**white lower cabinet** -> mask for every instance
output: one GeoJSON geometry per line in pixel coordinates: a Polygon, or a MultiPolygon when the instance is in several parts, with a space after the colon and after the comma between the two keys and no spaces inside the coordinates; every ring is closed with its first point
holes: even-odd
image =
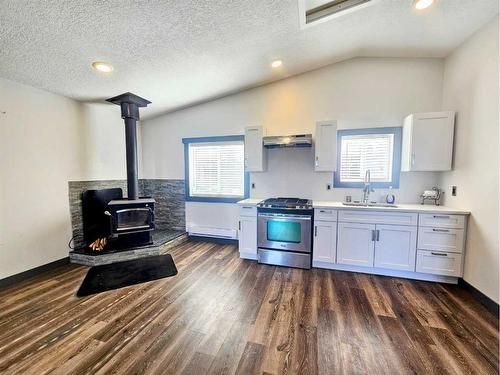
{"type": "Polygon", "coordinates": [[[421,250],[431,250],[460,253],[463,252],[464,244],[464,229],[459,229],[437,228],[420,227],[418,235],[418,248],[421,250]]]}
{"type": "Polygon", "coordinates": [[[315,220],[314,223],[313,257],[313,261],[316,261],[330,263],[335,263],[336,253],[337,227],[337,222],[321,221],[315,220]]]}
{"type": "Polygon", "coordinates": [[[417,256],[416,269],[417,272],[448,276],[460,277],[462,274],[462,254],[441,252],[437,251],[418,250],[417,256]]]}
{"type": "Polygon", "coordinates": [[[337,263],[340,264],[373,267],[374,261],[375,225],[371,224],[345,223],[338,223],[337,263]]]}
{"type": "Polygon", "coordinates": [[[240,257],[250,259],[257,259],[257,216],[240,216],[238,232],[240,257]]]}
{"type": "Polygon", "coordinates": [[[375,257],[374,266],[380,268],[409,271],[415,271],[416,246],[417,242],[417,227],[392,225],[376,225],[375,257]]]}
{"type": "Polygon", "coordinates": [[[315,209],[315,217],[313,259],[313,266],[357,272],[363,272],[435,281],[454,282],[453,278],[462,277],[467,225],[467,216],[437,213],[393,212],[371,210],[338,210],[338,216],[336,210],[315,209]],[[333,222],[337,217],[337,223],[333,222]]]}

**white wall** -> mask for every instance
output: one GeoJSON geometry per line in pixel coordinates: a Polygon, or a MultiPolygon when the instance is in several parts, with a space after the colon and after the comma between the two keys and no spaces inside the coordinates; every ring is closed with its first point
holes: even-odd
{"type": "Polygon", "coordinates": [[[0,279],[68,256],[68,242],[71,236],[68,195],[68,180],[126,178],[125,163],[124,131],[119,107],[93,104],[83,105],[70,99],[0,78],[0,110],[7,113],[0,115],[0,279]]]}
{"type": "MultiPolygon", "coordinates": [[[[441,110],[443,61],[439,59],[356,58],[227,97],[144,121],[142,126],[144,169],[144,178],[184,178],[183,146],[181,141],[183,137],[243,134],[244,127],[250,125],[264,125],[268,135],[300,133],[312,133],[317,120],[338,119],[340,128],[383,126],[401,126],[403,117],[412,112],[441,110]]],[[[269,151],[269,167],[266,173],[253,173],[250,180],[257,185],[251,192],[252,197],[262,197],[290,195],[318,199],[342,200],[346,194],[359,195],[359,190],[342,189],[326,190],[326,182],[332,182],[332,173],[313,173],[313,151],[300,149],[269,151]]],[[[402,173],[400,189],[395,191],[398,201],[405,202],[415,202],[423,189],[432,187],[437,183],[438,175],[431,173],[402,173]]],[[[187,226],[195,216],[198,222],[208,226],[224,222],[227,228],[234,229],[237,224],[236,210],[226,209],[218,211],[224,205],[213,205],[212,214],[207,216],[199,203],[187,203],[187,226]],[[230,221],[228,211],[234,212],[234,216],[230,221]],[[214,217],[221,211],[224,219],[214,217]]]]}
{"type": "Polygon", "coordinates": [[[443,103],[445,109],[457,110],[453,172],[443,173],[440,184],[446,189],[445,204],[454,207],[464,207],[471,211],[468,234],[464,279],[494,300],[499,303],[499,143],[499,94],[498,87],[499,81],[498,16],[493,21],[480,30],[450,55],[445,61],[443,103]],[[457,185],[457,197],[451,197],[451,185],[457,185]]]}

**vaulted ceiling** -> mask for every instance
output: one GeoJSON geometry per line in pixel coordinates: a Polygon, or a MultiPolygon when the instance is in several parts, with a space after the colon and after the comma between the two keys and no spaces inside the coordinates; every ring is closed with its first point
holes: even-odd
{"type": "Polygon", "coordinates": [[[498,13],[498,0],[437,0],[428,10],[417,12],[413,7],[413,0],[379,0],[373,5],[302,30],[299,25],[298,0],[204,0],[151,0],[147,1],[125,0],[0,0],[0,76],[83,101],[97,101],[129,90],[154,102],[142,112],[144,118],[306,71],[354,56],[444,57],[479,28],[498,13]],[[112,74],[98,74],[89,64],[97,60],[110,62],[114,67],[112,74]],[[270,68],[270,62],[278,58],[283,60],[283,66],[277,69],[270,68]]]}

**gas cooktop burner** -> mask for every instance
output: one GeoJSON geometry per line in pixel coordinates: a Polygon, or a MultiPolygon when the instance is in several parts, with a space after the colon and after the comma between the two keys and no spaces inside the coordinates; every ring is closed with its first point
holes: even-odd
{"type": "Polygon", "coordinates": [[[308,209],[312,208],[312,201],[307,199],[291,198],[284,198],[280,197],[278,198],[273,198],[267,199],[262,202],[258,204],[258,207],[269,208],[275,208],[296,209],[308,209]]]}

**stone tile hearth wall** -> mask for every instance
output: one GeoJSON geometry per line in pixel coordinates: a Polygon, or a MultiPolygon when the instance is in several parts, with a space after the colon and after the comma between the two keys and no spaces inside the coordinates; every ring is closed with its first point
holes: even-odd
{"type": "Polygon", "coordinates": [[[144,196],[151,196],[156,200],[155,211],[155,221],[158,229],[166,229],[185,230],[185,189],[184,180],[149,179],[143,179],[141,185],[142,191],[144,196]]]}
{"type": "MultiPolygon", "coordinates": [[[[158,229],[166,229],[185,230],[185,207],[184,180],[150,179],[139,179],[139,192],[141,196],[151,196],[156,200],[155,213],[156,224],[158,229]]],[[[68,181],[69,198],[74,247],[79,248],[84,247],[81,200],[81,194],[86,190],[112,188],[122,188],[125,197],[127,193],[126,180],[102,180],[98,181],[68,181]]]]}

